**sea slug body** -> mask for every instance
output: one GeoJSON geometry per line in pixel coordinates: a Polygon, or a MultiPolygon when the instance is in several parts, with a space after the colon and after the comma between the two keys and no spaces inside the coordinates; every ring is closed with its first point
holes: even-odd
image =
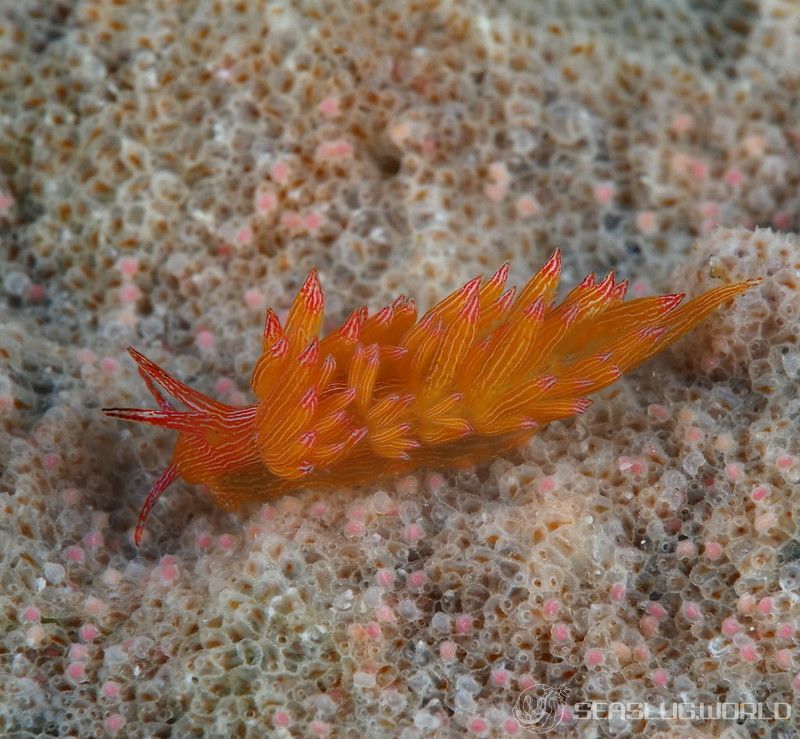
{"type": "Polygon", "coordinates": [[[477,276],[418,319],[414,301],[403,296],[370,316],[365,306],[355,310],[340,328],[319,339],[323,320],[324,296],[315,269],[307,276],[283,326],[271,310],[267,310],[262,349],[252,374],[251,387],[257,401],[243,408],[224,404],[191,389],[129,346],[129,351],[159,408],[153,409],[104,408],[108,416],[166,427],[179,432],[171,463],[156,480],[143,505],[133,539],[140,545],[145,520],[158,498],[175,478],[206,485],[217,503],[228,510],[248,500],[267,500],[295,488],[353,485],[418,467],[450,466],[481,461],[521,443],[550,421],[584,412],[591,403],[586,396],[610,384],[697,325],[712,310],[757,283],[758,279],[717,287],[682,305],[683,293],[624,300],[627,282],[616,282],[613,272],[599,282],[590,274],[559,303],[555,302],[561,263],[558,250],[521,290],[506,289],[507,264],[486,281],[477,276]]]}

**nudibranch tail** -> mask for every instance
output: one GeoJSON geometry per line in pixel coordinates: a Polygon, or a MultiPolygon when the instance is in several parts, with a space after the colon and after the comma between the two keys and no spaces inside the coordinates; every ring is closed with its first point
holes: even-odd
{"type": "Polygon", "coordinates": [[[504,265],[486,281],[479,275],[435,305],[418,320],[415,302],[403,296],[371,315],[364,306],[355,309],[342,326],[321,339],[325,300],[316,270],[312,270],[299,292],[283,326],[273,311],[267,311],[260,354],[250,380],[257,402],[240,408],[220,403],[187,386],[132,348],[128,348],[158,408],[105,408],[108,416],[164,427],[179,432],[171,462],[146,497],[133,538],[139,545],[147,516],[161,494],[176,477],[206,486],[218,504],[230,509],[249,499],[266,500],[296,488],[354,485],[421,466],[460,465],[482,461],[523,442],[550,421],[586,412],[590,405],[588,395],[606,387],[693,328],[715,308],[757,284],[759,279],[718,287],[685,303],[683,292],[624,301],[628,281],[617,281],[613,270],[600,280],[591,273],[556,304],[561,265],[559,251],[519,290],[505,288],[510,266],[504,265]]]}

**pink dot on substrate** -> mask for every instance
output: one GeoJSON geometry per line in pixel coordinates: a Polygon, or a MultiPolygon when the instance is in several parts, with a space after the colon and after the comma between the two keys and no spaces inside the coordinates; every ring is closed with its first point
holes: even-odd
{"type": "Polygon", "coordinates": [[[515,209],[519,217],[526,218],[536,215],[540,209],[539,203],[531,196],[527,195],[523,195],[518,197],[515,204],[515,209]]]}
{"type": "Polygon", "coordinates": [[[694,621],[700,619],[702,615],[702,611],[696,603],[690,601],[683,604],[682,609],[682,613],[685,618],[690,621],[694,621]]]}
{"type": "Polygon", "coordinates": [[[84,644],[74,643],[69,647],[68,656],[69,660],[73,662],[78,662],[86,660],[88,657],[88,647],[84,644]]]}
{"type": "Polygon", "coordinates": [[[253,241],[254,235],[251,227],[246,225],[241,227],[236,231],[235,238],[236,243],[243,246],[249,244],[253,241]]]}
{"type": "Polygon", "coordinates": [[[584,661],[587,667],[597,667],[604,663],[604,653],[598,649],[588,649],[585,654],[584,661]]]}
{"type": "Polygon", "coordinates": [[[789,454],[780,454],[776,459],[775,463],[778,469],[786,471],[794,467],[796,463],[796,459],[793,455],[789,454]]]}
{"type": "Polygon", "coordinates": [[[782,623],[777,627],[776,634],[778,638],[785,639],[791,639],[794,634],[794,626],[790,623],[782,623]]]}
{"type": "Polygon", "coordinates": [[[648,407],[648,414],[657,420],[661,421],[665,421],[669,420],[670,416],[670,412],[665,406],[658,404],[650,404],[648,407]]]}
{"type": "Polygon", "coordinates": [[[446,483],[445,478],[439,473],[434,472],[427,475],[425,480],[425,484],[428,491],[429,492],[434,494],[440,492],[445,487],[446,483]]]}
{"type": "Polygon", "coordinates": [[[126,277],[132,277],[138,272],[139,266],[139,260],[131,257],[122,257],[117,263],[117,269],[126,277]]]}
{"type": "Polygon", "coordinates": [[[407,578],[407,585],[410,589],[417,590],[423,587],[427,581],[427,575],[422,571],[416,571],[409,574],[407,578]]]}
{"type": "Polygon", "coordinates": [[[757,607],[758,611],[763,614],[768,614],[772,611],[773,607],[773,602],[772,598],[768,597],[764,597],[759,600],[757,607]]]}
{"type": "Polygon", "coordinates": [[[108,610],[108,606],[104,601],[93,596],[89,596],[86,600],[84,605],[86,613],[93,616],[101,616],[106,614],[108,610]]]}
{"type": "Polygon", "coordinates": [[[754,524],[755,529],[760,533],[765,533],[777,523],[777,517],[772,512],[766,512],[755,517],[754,524]]]}
{"type": "Polygon", "coordinates": [[[504,720],[502,726],[504,732],[509,735],[515,735],[519,732],[520,728],[520,724],[516,719],[512,718],[508,718],[504,720]]]}
{"type": "Polygon", "coordinates": [[[16,202],[14,197],[10,194],[5,192],[0,191],[0,212],[5,212],[9,210],[16,202]]]}
{"type": "Polygon", "coordinates": [[[26,633],[26,644],[32,648],[37,648],[41,646],[46,637],[46,631],[40,624],[35,624],[29,628],[26,633]]]}
{"type": "Polygon", "coordinates": [[[558,613],[560,608],[560,604],[557,600],[553,599],[549,599],[544,602],[543,607],[543,612],[546,618],[555,618],[558,613]]]}
{"type": "Polygon", "coordinates": [[[704,553],[707,558],[713,561],[717,560],[722,556],[723,552],[722,546],[718,542],[712,541],[706,543],[704,547],[704,553]]]}
{"type": "Polygon", "coordinates": [[[688,113],[677,113],[673,118],[671,125],[672,130],[679,134],[688,132],[690,130],[694,127],[694,117],[688,113]]]}
{"type": "Polygon", "coordinates": [[[406,528],[404,534],[405,540],[413,544],[416,543],[424,537],[425,532],[422,526],[418,524],[409,524],[406,528]]]}
{"type": "Polygon", "coordinates": [[[178,566],[172,562],[164,562],[162,558],[162,562],[158,568],[158,573],[161,580],[165,583],[169,583],[178,577],[178,566]]]}
{"type": "Polygon", "coordinates": [[[452,641],[448,640],[441,643],[439,649],[441,659],[448,662],[454,661],[456,657],[457,645],[452,641]]]}
{"type": "Polygon", "coordinates": [[[640,211],[635,218],[635,223],[638,230],[646,234],[651,234],[655,232],[657,228],[656,214],[652,211],[640,211]]]}
{"type": "Polygon", "coordinates": [[[474,733],[484,733],[488,728],[488,724],[484,718],[480,717],[472,717],[469,722],[469,729],[474,733]]]}
{"type": "Polygon", "coordinates": [[[109,374],[113,374],[117,372],[119,368],[119,363],[114,358],[110,357],[105,357],[100,360],[100,366],[103,371],[109,374]]]}
{"type": "Polygon", "coordinates": [[[304,216],[304,226],[308,231],[313,232],[319,229],[324,224],[324,217],[320,213],[312,211],[308,213],[304,216]]]}
{"type": "Polygon", "coordinates": [[[490,677],[492,684],[498,687],[505,687],[509,685],[510,681],[510,677],[508,671],[499,667],[498,669],[492,670],[490,677]]]}
{"type": "Polygon", "coordinates": [[[375,609],[375,614],[378,621],[384,623],[392,623],[396,621],[396,617],[391,607],[386,605],[380,605],[375,609]]]}
{"type": "Polygon", "coordinates": [[[46,289],[43,285],[36,283],[31,283],[26,290],[26,299],[32,303],[38,303],[44,301],[48,295],[46,289]]]}
{"type": "Polygon", "coordinates": [[[109,733],[115,733],[121,730],[126,725],[126,719],[120,713],[115,713],[105,719],[104,726],[109,733]]]}
{"type": "Polygon", "coordinates": [[[769,495],[770,491],[770,486],[766,484],[759,484],[752,490],[750,496],[753,501],[758,502],[762,501],[769,495]]]}
{"type": "Polygon", "coordinates": [[[743,478],[744,474],[744,469],[742,464],[738,463],[731,463],[726,466],[726,474],[728,478],[731,482],[738,482],[743,478]]]}
{"type": "Polygon", "coordinates": [[[715,218],[704,218],[700,224],[700,231],[705,234],[711,233],[719,225],[719,221],[715,218]]]}
{"type": "Polygon", "coordinates": [[[72,545],[66,549],[65,553],[65,557],[68,562],[79,563],[83,563],[85,559],[85,554],[83,549],[78,546],[72,545]]]}
{"type": "Polygon", "coordinates": [[[740,647],[739,651],[739,655],[742,660],[748,662],[754,662],[758,661],[759,657],[758,651],[754,644],[745,644],[740,647]]]}
{"type": "Polygon", "coordinates": [[[603,205],[610,203],[615,196],[616,192],[615,185],[611,182],[601,182],[596,185],[593,192],[595,200],[600,204],[603,205]]]}
{"type": "Polygon", "coordinates": [[[136,284],[130,283],[123,285],[120,289],[120,301],[128,304],[136,302],[142,293],[136,284]]]}
{"type": "Polygon", "coordinates": [[[378,570],[376,574],[376,581],[379,586],[384,587],[389,587],[393,584],[394,580],[394,575],[393,571],[387,568],[383,568],[378,570]]]}
{"type": "Polygon", "coordinates": [[[551,629],[551,636],[554,641],[561,643],[568,642],[571,638],[570,629],[565,623],[559,623],[553,625],[551,629]]]}
{"type": "Polygon", "coordinates": [[[277,198],[274,192],[268,190],[264,190],[256,193],[254,202],[254,206],[257,213],[263,215],[271,212],[277,207],[277,198]]]}
{"type": "Polygon", "coordinates": [[[345,524],[344,531],[345,535],[349,537],[360,537],[364,535],[366,531],[364,524],[359,521],[350,520],[345,524]]]}
{"type": "Polygon", "coordinates": [[[283,710],[277,710],[273,715],[272,720],[274,725],[278,728],[287,728],[290,724],[290,717],[287,711],[283,710]]]}
{"type": "Polygon", "coordinates": [[[630,286],[630,292],[633,297],[643,297],[652,293],[652,287],[647,279],[635,279],[630,286]]]}
{"type": "Polygon", "coordinates": [[[231,550],[235,544],[235,540],[233,536],[229,534],[222,534],[218,539],[217,543],[220,549],[225,550],[231,550]]]}
{"type": "Polygon", "coordinates": [[[329,723],[321,720],[314,720],[309,723],[309,730],[312,735],[322,737],[326,737],[331,734],[332,728],[329,723]]]}
{"type": "Polygon", "coordinates": [[[320,143],[315,152],[315,156],[318,160],[325,161],[333,161],[349,159],[353,156],[354,150],[352,145],[344,139],[337,139],[335,140],[327,141],[320,143]]]}
{"type": "Polygon", "coordinates": [[[292,210],[283,212],[281,219],[281,224],[285,227],[294,230],[300,229],[303,224],[302,216],[296,211],[290,211],[292,210]]]}
{"type": "Polygon", "coordinates": [[[316,518],[321,518],[326,514],[328,510],[328,506],[325,502],[321,501],[315,501],[310,508],[310,514],[316,518]]]}
{"type": "Polygon", "coordinates": [[[89,531],[83,538],[83,542],[86,547],[90,549],[95,549],[103,546],[104,542],[102,534],[98,531],[89,531]]]}
{"type": "Polygon", "coordinates": [[[82,364],[90,364],[94,362],[97,358],[95,353],[89,349],[85,348],[80,348],[75,353],[76,359],[82,364]]]}
{"type": "Polygon", "coordinates": [[[650,602],[646,607],[646,612],[651,616],[657,619],[661,619],[665,617],[667,613],[666,609],[659,603],[655,602],[650,602]]]}
{"type": "Polygon", "coordinates": [[[646,463],[640,458],[631,457],[622,455],[617,459],[618,469],[625,474],[626,472],[636,476],[643,474],[646,470],[646,463]]]}
{"type": "Polygon", "coordinates": [[[234,389],[235,386],[233,381],[226,377],[220,377],[215,381],[214,386],[214,392],[219,395],[225,395],[234,389]]]}
{"type": "Polygon", "coordinates": [[[774,656],[775,662],[781,669],[787,670],[792,667],[793,657],[792,650],[784,648],[777,651],[774,656]]]}
{"type": "Polygon", "coordinates": [[[367,624],[365,628],[365,632],[370,638],[375,639],[379,639],[382,634],[381,628],[377,622],[372,621],[367,624]]]}
{"type": "Polygon", "coordinates": [[[43,459],[44,465],[48,470],[54,470],[58,468],[61,463],[61,458],[59,454],[53,453],[45,454],[43,459]]]}
{"type": "Polygon", "coordinates": [[[456,617],[455,622],[455,630],[457,635],[467,635],[472,629],[473,624],[472,619],[469,615],[463,614],[456,617]]]}
{"type": "Polygon", "coordinates": [[[684,438],[687,443],[692,444],[698,443],[704,439],[705,433],[699,428],[695,426],[690,426],[685,430],[684,434],[684,438]]]}
{"type": "Polygon", "coordinates": [[[500,202],[505,196],[507,192],[507,185],[499,183],[491,183],[484,186],[484,193],[489,200],[493,202],[500,202]]]}
{"type": "Polygon", "coordinates": [[[744,178],[743,173],[737,168],[730,168],[725,174],[723,178],[724,182],[729,185],[733,186],[737,186],[741,184],[744,178]]]}
{"type": "Polygon", "coordinates": [[[228,399],[231,405],[241,407],[247,405],[247,399],[245,395],[240,391],[236,390],[231,393],[228,399]]]}
{"type": "Polygon", "coordinates": [[[616,583],[611,586],[610,593],[612,599],[616,601],[620,601],[624,599],[626,594],[626,588],[625,584],[621,583],[616,583]]]}
{"type": "Polygon", "coordinates": [[[682,540],[676,546],[676,556],[683,558],[692,559],[697,556],[698,552],[697,546],[693,542],[686,540],[682,540]]]}
{"type": "Polygon", "coordinates": [[[785,211],[780,211],[775,213],[772,219],[772,224],[776,230],[788,230],[791,225],[791,215],[785,211]]]}
{"type": "Polygon", "coordinates": [[[22,611],[21,618],[24,622],[33,624],[34,623],[39,623],[41,616],[40,610],[35,606],[29,606],[22,611]]]}
{"type": "Polygon", "coordinates": [[[395,485],[395,488],[398,493],[402,495],[413,495],[417,493],[419,489],[419,481],[415,475],[406,475],[398,480],[395,485]]]}
{"type": "Polygon", "coordinates": [[[347,510],[346,515],[349,520],[354,521],[363,521],[365,517],[365,512],[363,507],[359,506],[355,506],[347,510]]]}
{"type": "Polygon", "coordinates": [[[707,373],[719,367],[720,363],[719,358],[712,354],[707,354],[702,357],[701,362],[701,366],[703,370],[707,373]]]}
{"type": "Polygon", "coordinates": [[[721,208],[719,203],[712,201],[706,201],[700,204],[699,211],[704,218],[711,219],[717,219],[721,208]]]}
{"type": "Polygon", "coordinates": [[[537,488],[540,493],[547,493],[551,492],[555,490],[557,486],[556,480],[551,477],[545,477],[537,480],[537,488]]]}
{"type": "Polygon", "coordinates": [[[121,693],[121,686],[118,682],[111,680],[104,682],[101,688],[101,692],[104,697],[113,700],[118,699],[121,693]]]}
{"type": "Polygon", "coordinates": [[[78,633],[79,638],[84,642],[93,642],[100,634],[99,628],[91,623],[81,624],[79,628],[78,633]]]}
{"type": "Polygon", "coordinates": [[[639,626],[640,633],[645,637],[649,638],[653,637],[658,631],[658,620],[652,616],[644,616],[640,619],[639,626]]]}
{"type": "Polygon", "coordinates": [[[195,541],[197,548],[201,549],[205,549],[210,547],[213,542],[213,537],[209,534],[204,532],[197,535],[195,541]]]}
{"type": "Polygon", "coordinates": [[[213,347],[216,340],[214,334],[208,330],[202,330],[195,336],[195,345],[200,349],[209,349],[213,347]]]}
{"type": "Polygon", "coordinates": [[[67,668],[67,673],[70,679],[77,682],[82,682],[87,679],[85,665],[83,662],[71,662],[67,668]]]}
{"type": "Polygon", "coordinates": [[[524,691],[535,686],[537,683],[534,677],[531,673],[523,673],[516,678],[516,682],[518,687],[520,691],[524,691]]]}
{"type": "Polygon", "coordinates": [[[703,180],[707,178],[709,173],[709,167],[708,163],[701,159],[693,159],[690,168],[690,172],[693,177],[698,180],[703,180]]]}
{"type": "Polygon", "coordinates": [[[658,668],[651,673],[651,681],[654,686],[658,688],[662,688],[666,686],[669,680],[669,673],[665,670],[661,668],[658,668]]]}
{"type": "Polygon", "coordinates": [[[339,111],[339,98],[334,96],[329,96],[321,101],[318,106],[319,111],[326,117],[329,118],[335,117],[339,111]]]}
{"type": "Polygon", "coordinates": [[[721,630],[723,634],[730,637],[736,635],[741,630],[741,626],[736,619],[729,617],[724,620],[721,627],[721,630]]]}
{"type": "Polygon", "coordinates": [[[272,180],[280,184],[284,183],[288,179],[289,169],[287,162],[279,161],[272,166],[270,173],[272,180]]]}

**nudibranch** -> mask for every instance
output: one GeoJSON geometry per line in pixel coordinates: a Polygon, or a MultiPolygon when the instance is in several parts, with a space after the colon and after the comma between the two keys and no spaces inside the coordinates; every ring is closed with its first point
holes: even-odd
{"type": "Polygon", "coordinates": [[[338,329],[319,339],[325,300],[315,269],[310,272],[282,325],[273,311],[267,310],[261,353],[252,373],[251,386],[257,402],[241,407],[224,404],[195,391],[130,347],[129,351],[158,409],[107,408],[106,415],[169,428],[179,433],[170,464],[158,478],[144,501],[134,535],[135,544],[140,545],[145,521],[160,495],[177,478],[206,486],[217,503],[227,510],[251,500],[267,500],[296,488],[333,487],[358,484],[419,467],[450,466],[483,461],[528,439],[548,422],[586,411],[590,402],[586,396],[610,384],[697,325],[712,310],[757,283],[758,279],[717,287],[685,303],[681,293],[624,300],[627,282],[616,282],[613,272],[598,282],[591,273],[559,303],[555,302],[561,263],[558,250],[521,290],[506,289],[507,263],[485,282],[480,275],[430,309],[419,321],[414,301],[403,296],[370,316],[365,306],[356,309],[338,329]]]}

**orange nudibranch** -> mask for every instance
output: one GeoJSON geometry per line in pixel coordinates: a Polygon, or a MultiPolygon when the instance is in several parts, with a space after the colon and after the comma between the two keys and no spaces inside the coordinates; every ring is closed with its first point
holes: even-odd
{"type": "Polygon", "coordinates": [[[339,329],[319,339],[325,301],[316,271],[312,270],[296,298],[283,327],[272,310],[267,312],[261,354],[252,373],[251,388],[257,399],[253,405],[237,407],[218,402],[188,387],[132,348],[128,349],[158,409],[103,409],[109,416],[166,427],[179,432],[171,463],[154,484],[142,507],[134,538],[140,544],[145,520],[161,494],[175,478],[206,485],[217,503],[228,510],[248,500],[267,500],[295,488],[354,485],[421,466],[444,466],[478,462],[523,442],[548,422],[586,411],[590,403],[586,396],[610,384],[694,327],[716,307],[759,282],[754,280],[718,287],[682,305],[683,293],[624,300],[627,282],[616,282],[613,272],[599,282],[590,274],[559,303],[554,302],[562,263],[558,250],[521,290],[506,289],[507,263],[486,282],[479,275],[418,318],[414,301],[403,296],[370,316],[365,306],[355,310],[339,329]],[[161,391],[178,401],[177,408],[161,391]]]}

